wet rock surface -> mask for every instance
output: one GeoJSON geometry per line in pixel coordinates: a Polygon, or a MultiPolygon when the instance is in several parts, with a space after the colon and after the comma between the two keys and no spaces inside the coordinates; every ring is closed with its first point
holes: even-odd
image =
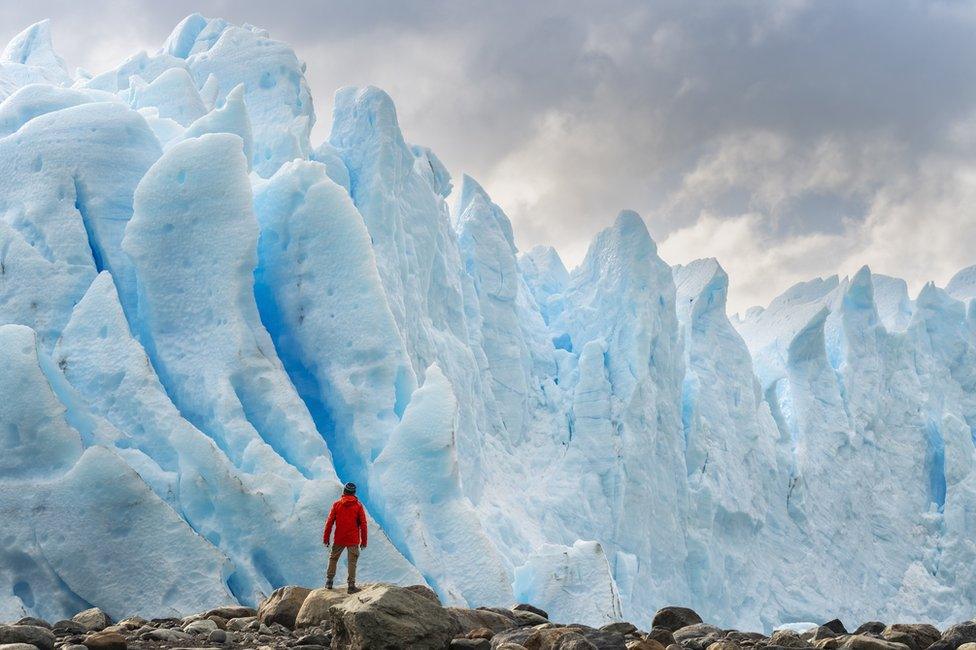
{"type": "Polygon", "coordinates": [[[182,618],[125,618],[116,623],[97,607],[80,612],[71,619],[52,622],[29,616],[0,626],[0,650],[182,650],[211,648],[261,650],[364,650],[396,648],[482,650],[976,650],[976,621],[964,621],[941,630],[927,623],[865,621],[849,628],[837,618],[802,632],[782,628],[769,634],[721,628],[704,621],[693,609],[669,606],[659,610],[649,631],[626,621],[610,622],[599,628],[568,622],[550,620],[548,612],[529,603],[475,608],[445,607],[427,586],[400,587],[387,584],[372,584],[351,595],[344,588],[329,590],[287,586],[276,590],[256,609],[238,606],[219,607],[182,618]]]}

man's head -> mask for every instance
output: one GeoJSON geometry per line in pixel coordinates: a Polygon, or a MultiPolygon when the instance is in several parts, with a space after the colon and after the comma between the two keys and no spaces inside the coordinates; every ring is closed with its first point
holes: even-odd
{"type": "Polygon", "coordinates": [[[356,491],[356,486],[354,482],[349,482],[345,484],[343,491],[343,495],[355,495],[356,491]]]}

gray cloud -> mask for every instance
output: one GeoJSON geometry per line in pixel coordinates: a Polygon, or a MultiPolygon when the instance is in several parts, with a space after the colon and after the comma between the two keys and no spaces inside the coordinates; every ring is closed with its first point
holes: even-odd
{"type": "Polygon", "coordinates": [[[793,282],[813,274],[846,273],[869,261],[881,272],[905,276],[916,289],[927,278],[944,282],[957,267],[974,262],[976,160],[976,4],[956,1],[867,0],[863,2],[786,0],[774,3],[663,0],[656,2],[269,2],[72,3],[41,0],[28,6],[0,5],[0,38],[8,38],[35,19],[52,16],[57,48],[70,63],[100,70],[136,49],[156,49],[181,16],[194,11],[260,25],[292,45],[306,62],[319,118],[315,137],[327,137],[332,92],[340,85],[374,83],[393,94],[407,138],[432,147],[456,174],[463,170],[477,177],[512,218],[520,246],[551,242],[572,262],[579,261],[591,236],[624,207],[640,210],[671,263],[714,254],[731,272],[733,309],[767,300],[793,282]]]}

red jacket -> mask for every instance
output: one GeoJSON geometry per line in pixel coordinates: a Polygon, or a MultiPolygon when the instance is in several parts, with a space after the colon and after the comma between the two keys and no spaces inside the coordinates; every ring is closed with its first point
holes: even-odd
{"type": "Polygon", "coordinates": [[[323,540],[328,545],[333,527],[335,525],[335,534],[334,545],[339,546],[367,546],[367,523],[365,511],[355,495],[344,495],[332,505],[325,526],[323,540]]]}

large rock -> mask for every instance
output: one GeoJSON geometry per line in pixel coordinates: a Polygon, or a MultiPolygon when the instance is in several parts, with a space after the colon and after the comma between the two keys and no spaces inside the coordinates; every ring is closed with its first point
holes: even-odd
{"type": "Polygon", "coordinates": [[[834,632],[839,635],[842,634],[848,634],[848,631],[842,621],[836,618],[826,623],[824,623],[822,627],[826,627],[834,632]]]}
{"type": "Polygon", "coordinates": [[[294,586],[285,586],[274,590],[270,596],[260,604],[257,615],[259,620],[266,625],[277,623],[294,630],[299,612],[305,600],[312,590],[304,587],[294,586]]]}
{"type": "MultiPolygon", "coordinates": [[[[294,629],[301,629],[329,623],[329,611],[330,607],[348,597],[347,588],[343,587],[330,590],[323,588],[312,590],[304,600],[294,622],[294,629]]],[[[422,595],[411,587],[405,588],[422,595]]]]}
{"type": "Polygon", "coordinates": [[[887,626],[885,623],[877,621],[870,621],[860,625],[855,631],[854,634],[868,634],[881,635],[887,626]]]}
{"type": "Polygon", "coordinates": [[[627,650],[665,650],[666,646],[663,645],[658,641],[650,637],[646,637],[638,640],[627,641],[626,646],[627,650]]]}
{"type": "Polygon", "coordinates": [[[647,634],[645,638],[656,641],[666,648],[670,645],[676,644],[672,631],[661,627],[653,627],[647,634]]]}
{"type": "Polygon", "coordinates": [[[539,630],[532,628],[518,628],[496,633],[491,640],[493,650],[498,650],[506,646],[514,645],[527,648],[538,648],[540,635],[539,630]]]}
{"type": "Polygon", "coordinates": [[[910,650],[908,646],[904,644],[888,641],[865,635],[851,635],[839,647],[845,650],[910,650]]]}
{"type": "Polygon", "coordinates": [[[784,629],[775,631],[769,639],[769,645],[771,645],[788,648],[799,648],[810,647],[809,643],[800,638],[800,635],[792,630],[784,629]]]}
{"type": "Polygon", "coordinates": [[[0,625],[0,644],[28,644],[33,645],[42,650],[52,650],[55,643],[55,636],[52,631],[42,627],[37,626],[19,625],[0,625]]]}
{"type": "Polygon", "coordinates": [[[961,646],[968,643],[976,642],[976,621],[971,621],[954,625],[945,630],[938,641],[931,646],[931,650],[956,650],[961,646]]]}
{"type": "Polygon", "coordinates": [[[31,644],[19,643],[13,643],[11,644],[0,644],[0,650],[38,650],[37,647],[31,644]]]}
{"type": "MultiPolygon", "coordinates": [[[[526,645],[527,650],[597,650],[597,646],[590,641],[578,631],[570,628],[561,627],[539,630],[538,645],[526,645]]],[[[622,642],[619,650],[626,650],[622,642]]]]}
{"type": "Polygon", "coordinates": [[[72,617],[72,620],[85,626],[88,631],[95,632],[103,630],[107,627],[112,624],[111,618],[96,606],[78,613],[72,617]]]}
{"type": "Polygon", "coordinates": [[[437,594],[429,587],[425,585],[411,585],[403,588],[412,591],[426,597],[440,606],[442,604],[437,594]]]}
{"type": "Polygon", "coordinates": [[[928,624],[894,624],[885,628],[881,634],[886,640],[904,644],[913,650],[925,650],[941,638],[941,634],[937,628],[928,624]]]}
{"type": "Polygon", "coordinates": [[[657,611],[652,622],[652,627],[662,627],[674,632],[682,628],[703,623],[701,618],[694,610],[687,608],[670,606],[661,609],[657,611]]]}
{"type": "MultiPolygon", "coordinates": [[[[675,642],[680,644],[688,639],[699,638],[716,635],[721,635],[722,630],[714,626],[702,623],[682,627],[677,630],[672,630],[673,635],[675,642]]],[[[661,627],[655,624],[653,627],[661,627]]]]}
{"type": "Polygon", "coordinates": [[[566,627],[578,633],[599,650],[625,650],[625,642],[624,635],[618,632],[592,628],[587,626],[579,625],[570,625],[566,627]]]}
{"type": "Polygon", "coordinates": [[[47,629],[51,629],[52,625],[46,621],[42,619],[37,618],[28,616],[20,619],[14,624],[19,625],[28,625],[38,627],[42,627],[47,629]]]}
{"type": "Polygon", "coordinates": [[[241,606],[226,606],[209,610],[204,615],[205,618],[218,617],[228,620],[236,618],[253,617],[257,616],[257,611],[253,608],[241,606]]]}
{"type": "Polygon", "coordinates": [[[462,634],[467,634],[472,631],[481,628],[486,628],[496,633],[513,628],[518,625],[514,617],[509,617],[496,612],[484,609],[477,609],[455,608],[446,608],[455,618],[460,626],[462,634]]]}
{"type": "Polygon", "coordinates": [[[460,625],[453,615],[424,596],[413,591],[387,584],[376,584],[365,587],[360,593],[334,604],[330,609],[330,620],[334,634],[333,647],[353,650],[379,648],[413,648],[417,650],[443,650],[460,631],[460,625]]]}

